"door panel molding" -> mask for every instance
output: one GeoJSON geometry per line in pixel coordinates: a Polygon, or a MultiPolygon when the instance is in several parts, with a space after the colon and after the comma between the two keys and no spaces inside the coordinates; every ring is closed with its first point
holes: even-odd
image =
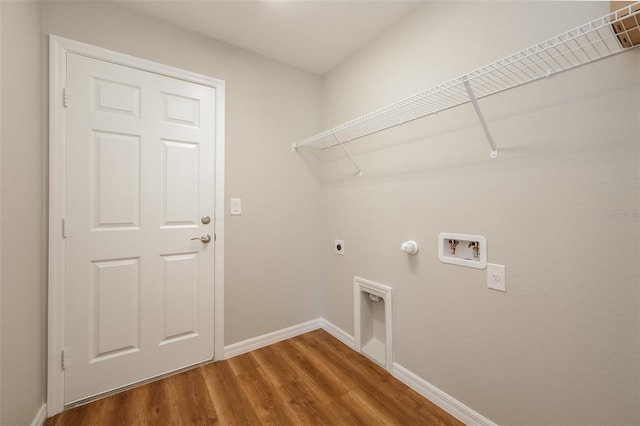
{"type": "MultiPolygon", "coordinates": [[[[66,93],[67,55],[71,53],[214,88],[216,92],[215,107],[215,193],[214,230],[216,237],[215,246],[214,323],[214,359],[222,359],[224,355],[224,164],[225,133],[224,124],[225,83],[221,80],[60,37],[49,35],[49,143],[50,147],[49,162],[49,259],[48,286],[48,326],[47,415],[52,416],[64,410],[64,375],[63,362],[65,318],[65,225],[64,227],[66,196],[65,190],[66,102],[73,102],[73,94],[66,93]]],[[[119,113],[134,114],[137,102],[134,88],[111,87],[110,82],[100,82],[105,88],[104,108],[109,108],[119,113]],[[128,105],[117,105],[110,102],[109,90],[120,90],[128,89],[132,92],[131,101],[128,105]]],[[[167,106],[167,116],[174,120],[188,121],[190,111],[198,106],[181,99],[167,106]]]]}

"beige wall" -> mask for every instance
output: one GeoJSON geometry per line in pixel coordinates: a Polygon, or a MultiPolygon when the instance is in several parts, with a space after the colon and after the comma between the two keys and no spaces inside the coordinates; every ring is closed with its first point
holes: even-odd
{"type": "MultiPolygon", "coordinates": [[[[325,317],[349,332],[353,332],[352,279],[355,275],[394,286],[394,337],[395,361],[500,425],[638,424],[639,244],[639,92],[640,52],[634,51],[480,101],[501,154],[498,160],[488,160],[489,149],[476,117],[468,104],[350,145],[366,176],[351,178],[352,168],[338,148],[319,155],[327,209],[327,246],[335,238],[345,239],[346,257],[327,254],[328,279],[325,296],[325,317]],[[489,261],[507,266],[507,294],[486,289],[485,271],[439,263],[436,240],[439,232],[475,233],[487,237],[489,261]],[[414,238],[422,247],[414,259],[399,251],[401,242],[414,238]],[[631,214],[610,218],[604,213],[611,209],[630,210],[631,214]]],[[[445,81],[607,12],[607,3],[571,2],[561,3],[427,3],[333,71],[324,79],[325,124],[333,125],[445,81]]]]}
{"type": "Polygon", "coordinates": [[[230,344],[318,317],[320,308],[317,296],[322,281],[320,266],[315,262],[319,237],[319,185],[310,172],[289,150],[293,140],[317,128],[319,85],[319,78],[265,58],[189,32],[107,2],[47,2],[43,7],[43,34],[54,34],[226,80],[226,198],[242,198],[244,215],[226,218],[225,283],[225,344],[230,344]]]}
{"type": "Polygon", "coordinates": [[[0,2],[2,25],[0,223],[1,333],[1,424],[30,423],[41,404],[45,386],[43,375],[46,254],[33,246],[46,247],[46,121],[40,120],[47,67],[45,34],[51,33],[227,80],[226,198],[242,197],[244,216],[226,216],[225,345],[322,316],[353,333],[352,278],[355,274],[395,287],[395,361],[499,424],[639,424],[639,230],[637,216],[606,217],[608,209],[640,209],[638,137],[640,133],[640,52],[627,54],[481,101],[500,151],[500,159],[490,162],[484,137],[470,108],[462,107],[352,145],[366,175],[355,180],[340,151],[290,154],[289,143],[316,132],[321,118],[330,126],[437,84],[605,12],[607,3],[428,3],[322,79],[108,3],[96,2],[43,3],[0,2]],[[508,293],[487,291],[483,272],[439,263],[434,238],[441,231],[483,234],[489,240],[489,262],[507,264],[508,293]],[[417,257],[410,259],[398,250],[401,242],[411,237],[422,245],[417,257]],[[332,239],[346,239],[347,256],[331,255],[332,239]]]}
{"type": "Polygon", "coordinates": [[[40,119],[47,88],[41,86],[48,73],[46,34],[50,33],[226,80],[226,198],[242,197],[244,212],[243,216],[226,217],[225,284],[225,341],[226,345],[320,317],[320,298],[323,273],[319,262],[320,220],[320,186],[310,170],[290,150],[291,142],[318,129],[320,79],[316,76],[144,16],[108,2],[15,2],[2,2],[2,229],[2,424],[29,424],[40,406],[45,388],[44,376],[45,303],[46,254],[39,250],[47,244],[43,222],[46,218],[47,168],[46,128],[40,119]]]}
{"type": "Polygon", "coordinates": [[[46,262],[42,249],[47,244],[43,238],[43,221],[45,216],[42,123],[42,65],[40,27],[40,5],[34,2],[2,2],[1,43],[2,61],[1,80],[2,124],[0,137],[1,145],[1,213],[0,232],[2,236],[0,244],[1,257],[1,316],[2,334],[1,351],[2,391],[0,425],[21,425],[30,423],[43,402],[45,383],[44,375],[45,291],[46,262]]]}
{"type": "MultiPolygon", "coordinates": [[[[2,407],[3,403],[2,392],[2,372],[3,368],[2,359],[2,338],[3,334],[2,321],[2,316],[0,312],[0,421],[2,421],[2,407]]],[[[0,100],[2,99],[2,39],[2,8],[0,4],[0,100]]],[[[2,181],[1,170],[0,173],[0,242],[2,238],[2,181]]],[[[1,166],[2,150],[2,102],[0,101],[0,164],[1,166]]],[[[2,263],[0,260],[0,310],[2,305],[2,263]]],[[[0,259],[2,259],[2,255],[1,244],[0,247],[0,259]]]]}

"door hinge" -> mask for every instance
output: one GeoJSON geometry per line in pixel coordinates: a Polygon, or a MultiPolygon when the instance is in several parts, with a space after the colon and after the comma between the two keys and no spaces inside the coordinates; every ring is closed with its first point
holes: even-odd
{"type": "Polygon", "coordinates": [[[63,349],[61,353],[61,367],[63,370],[66,369],[67,364],[66,363],[65,350],[63,349]]]}
{"type": "Polygon", "coordinates": [[[63,105],[64,107],[68,107],[69,98],[69,94],[68,93],[67,88],[63,88],[63,105]]]}
{"type": "Polygon", "coordinates": [[[67,223],[65,218],[63,218],[62,221],[62,238],[65,239],[67,238],[67,223]]]}

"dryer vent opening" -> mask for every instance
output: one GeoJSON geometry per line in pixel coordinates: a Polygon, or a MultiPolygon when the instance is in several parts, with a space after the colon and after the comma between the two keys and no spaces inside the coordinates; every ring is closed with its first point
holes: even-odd
{"type": "Polygon", "coordinates": [[[392,368],[392,288],[388,286],[358,277],[354,277],[354,317],[356,350],[357,350],[390,372],[392,368]]]}

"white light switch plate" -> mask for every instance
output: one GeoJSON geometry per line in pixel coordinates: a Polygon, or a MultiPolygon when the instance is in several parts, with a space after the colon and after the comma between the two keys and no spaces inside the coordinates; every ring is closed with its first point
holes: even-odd
{"type": "Polygon", "coordinates": [[[237,198],[232,198],[230,201],[230,214],[233,215],[242,215],[241,199],[237,198]]]}
{"type": "Polygon", "coordinates": [[[506,266],[502,265],[487,263],[487,284],[488,288],[504,292],[506,292],[506,266]]]}

